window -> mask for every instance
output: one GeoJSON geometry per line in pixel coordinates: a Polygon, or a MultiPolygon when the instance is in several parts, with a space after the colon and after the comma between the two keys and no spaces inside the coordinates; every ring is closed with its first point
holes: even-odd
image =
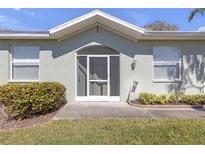
{"type": "Polygon", "coordinates": [[[170,81],[179,80],[180,78],[180,55],[179,48],[175,47],[154,47],[154,80],[161,80],[170,81]]]}
{"type": "Polygon", "coordinates": [[[39,55],[39,47],[33,46],[13,46],[12,55],[12,61],[11,76],[12,80],[38,80],[39,78],[39,62],[40,64],[39,55]]]}

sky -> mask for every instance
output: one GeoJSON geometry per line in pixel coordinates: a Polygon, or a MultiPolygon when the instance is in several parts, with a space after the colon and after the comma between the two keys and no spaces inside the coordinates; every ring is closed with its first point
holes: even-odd
{"type": "MultiPolygon", "coordinates": [[[[75,9],[67,9],[57,8],[59,9],[52,8],[42,9],[34,8],[36,9],[24,8],[6,9],[0,8],[0,29],[9,29],[23,31],[45,31],[58,25],[70,20],[87,13],[92,11],[96,9],[81,9],[83,8],[75,9]]],[[[156,9],[158,8],[152,9],[145,9],[141,8],[135,9],[111,9],[105,8],[107,9],[98,9],[126,21],[143,28],[145,24],[150,23],[156,20],[166,21],[168,23],[176,24],[180,29],[182,31],[197,31],[199,27],[205,27],[205,16],[203,17],[199,15],[195,17],[191,23],[188,23],[188,17],[192,9],[156,9]]]]}

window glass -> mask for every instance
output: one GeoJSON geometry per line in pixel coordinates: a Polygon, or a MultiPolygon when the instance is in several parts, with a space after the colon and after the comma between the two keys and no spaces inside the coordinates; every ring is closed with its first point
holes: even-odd
{"type": "Polygon", "coordinates": [[[34,46],[27,47],[15,46],[13,52],[13,58],[16,59],[39,59],[39,47],[32,47],[34,46]]]}
{"type": "Polygon", "coordinates": [[[174,47],[155,47],[154,50],[154,61],[179,61],[179,53],[178,48],[174,47]]]}
{"type": "Polygon", "coordinates": [[[155,71],[154,76],[154,78],[157,79],[167,79],[171,80],[179,78],[179,69],[178,65],[156,65],[154,68],[154,73],[155,71]]]}
{"type": "Polygon", "coordinates": [[[17,80],[35,80],[39,79],[39,47],[31,46],[25,46],[27,47],[19,46],[15,46],[13,47],[12,56],[12,79],[17,80]]]}
{"type": "Polygon", "coordinates": [[[14,64],[13,69],[13,79],[28,79],[26,80],[33,79],[38,79],[39,70],[39,66],[31,66],[33,65],[29,66],[19,65],[15,66],[14,64]]]}
{"type": "Polygon", "coordinates": [[[176,47],[155,47],[154,50],[153,54],[154,60],[154,79],[159,79],[164,80],[162,79],[168,80],[172,80],[179,79],[180,77],[180,58],[179,49],[176,47]]]}

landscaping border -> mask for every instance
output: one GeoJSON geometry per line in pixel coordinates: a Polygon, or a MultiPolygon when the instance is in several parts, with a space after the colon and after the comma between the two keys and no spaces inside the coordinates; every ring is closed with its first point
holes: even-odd
{"type": "Polygon", "coordinates": [[[197,108],[195,109],[205,108],[205,105],[200,105],[202,104],[193,105],[181,104],[171,105],[173,104],[158,105],[159,104],[153,105],[145,105],[133,103],[132,102],[128,100],[127,103],[132,106],[140,107],[147,108],[197,108]]]}

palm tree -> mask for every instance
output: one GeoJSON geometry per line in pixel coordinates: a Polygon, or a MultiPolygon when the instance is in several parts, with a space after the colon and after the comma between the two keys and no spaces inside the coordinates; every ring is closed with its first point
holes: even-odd
{"type": "Polygon", "coordinates": [[[205,12],[205,8],[196,8],[198,9],[193,9],[195,10],[191,11],[189,18],[188,16],[188,20],[190,23],[197,14],[201,14],[203,16],[205,12]]]}

